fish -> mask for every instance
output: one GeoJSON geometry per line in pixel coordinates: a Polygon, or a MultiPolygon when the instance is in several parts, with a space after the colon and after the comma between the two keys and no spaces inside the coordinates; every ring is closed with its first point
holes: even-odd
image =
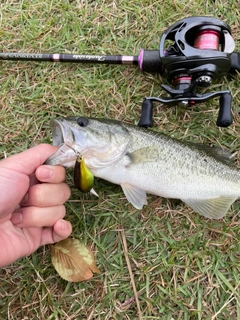
{"type": "Polygon", "coordinates": [[[52,119],[50,123],[53,145],[60,147],[45,163],[52,165],[62,165],[66,167],[74,167],[78,153],[84,157],[85,163],[94,176],[101,178],[115,184],[120,185],[128,201],[137,209],[141,210],[147,203],[147,194],[150,194],[167,198],[179,199],[192,208],[195,212],[212,219],[219,219],[225,216],[231,206],[240,196],[240,170],[227,161],[211,148],[203,145],[185,142],[171,137],[166,134],[115,120],[77,116],[71,116],[66,118],[52,119]]]}

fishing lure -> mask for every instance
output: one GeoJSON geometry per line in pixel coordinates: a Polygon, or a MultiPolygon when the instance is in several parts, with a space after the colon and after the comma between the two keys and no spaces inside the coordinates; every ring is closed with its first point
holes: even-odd
{"type": "Polygon", "coordinates": [[[94,175],[86,165],[83,156],[76,152],[77,156],[75,165],[74,170],[74,186],[79,190],[82,192],[87,193],[85,192],[90,192],[96,196],[98,197],[98,195],[94,189],[93,190],[94,180],[94,175]]]}
{"type": "Polygon", "coordinates": [[[77,157],[74,169],[74,186],[82,192],[89,192],[92,188],[94,184],[94,177],[93,173],[89,170],[85,163],[83,156],[82,156],[79,154],[77,154],[77,157]]]}
{"type": "Polygon", "coordinates": [[[96,196],[98,197],[98,195],[94,189],[92,188],[94,184],[94,175],[86,165],[83,156],[71,146],[66,143],[65,144],[66,146],[74,151],[76,155],[76,161],[75,163],[73,176],[74,184],[75,188],[85,193],[90,192],[96,196]]]}

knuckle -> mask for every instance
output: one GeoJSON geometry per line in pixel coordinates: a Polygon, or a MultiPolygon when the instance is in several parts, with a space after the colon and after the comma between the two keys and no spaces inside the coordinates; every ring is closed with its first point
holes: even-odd
{"type": "Polygon", "coordinates": [[[30,205],[34,205],[42,207],[60,205],[64,203],[64,202],[68,200],[71,194],[70,189],[65,183],[54,184],[48,183],[41,183],[43,184],[38,184],[31,187],[31,190],[29,190],[29,199],[30,205]]]}
{"type": "Polygon", "coordinates": [[[41,206],[44,202],[43,192],[42,188],[43,184],[38,184],[33,186],[32,186],[29,191],[29,198],[30,204],[35,205],[41,206]]]}

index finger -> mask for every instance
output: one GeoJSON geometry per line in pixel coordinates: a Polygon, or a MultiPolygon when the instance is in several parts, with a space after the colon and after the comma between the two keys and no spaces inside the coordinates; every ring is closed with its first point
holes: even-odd
{"type": "Polygon", "coordinates": [[[36,169],[37,168],[45,162],[47,158],[51,156],[58,148],[54,146],[47,144],[41,144],[26,150],[18,154],[14,155],[11,156],[0,161],[0,167],[4,168],[8,168],[14,171],[28,175],[32,174],[36,169]]]}

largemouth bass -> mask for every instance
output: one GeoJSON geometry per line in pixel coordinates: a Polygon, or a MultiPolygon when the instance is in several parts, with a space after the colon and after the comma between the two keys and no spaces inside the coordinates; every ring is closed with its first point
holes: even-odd
{"type": "Polygon", "coordinates": [[[142,209],[143,205],[147,204],[146,193],[169,198],[181,199],[195,211],[206,217],[217,219],[222,218],[227,212],[234,201],[240,197],[240,170],[230,165],[225,161],[214,156],[212,152],[197,145],[181,142],[166,135],[125,123],[114,120],[79,117],[70,117],[63,119],[51,119],[51,126],[53,138],[53,145],[59,146],[59,150],[46,161],[51,165],[62,165],[66,167],[74,167],[78,153],[82,155],[87,166],[95,176],[120,185],[128,201],[137,209],[142,209]]]}

